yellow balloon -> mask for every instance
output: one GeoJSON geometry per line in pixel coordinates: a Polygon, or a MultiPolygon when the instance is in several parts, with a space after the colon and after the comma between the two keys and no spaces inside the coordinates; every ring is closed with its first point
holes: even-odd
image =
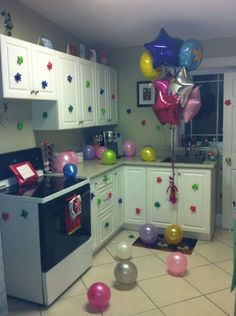
{"type": "Polygon", "coordinates": [[[153,81],[161,77],[163,74],[164,69],[163,66],[161,66],[156,69],[153,68],[153,59],[150,53],[146,51],[141,55],[140,62],[140,69],[143,75],[149,79],[149,80],[153,81]]]}
{"type": "Polygon", "coordinates": [[[153,147],[148,146],[146,146],[142,148],[140,152],[140,158],[141,156],[142,160],[147,161],[155,161],[157,156],[156,153],[156,152],[153,147]]]}
{"type": "Polygon", "coordinates": [[[173,224],[172,224],[165,229],[164,234],[165,239],[168,244],[170,244],[174,245],[178,244],[182,241],[183,237],[183,231],[181,227],[177,225],[173,224]]]}

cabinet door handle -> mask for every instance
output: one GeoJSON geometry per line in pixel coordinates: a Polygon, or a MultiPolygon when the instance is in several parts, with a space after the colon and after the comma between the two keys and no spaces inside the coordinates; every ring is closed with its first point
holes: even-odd
{"type": "Polygon", "coordinates": [[[110,226],[110,223],[108,222],[106,222],[104,226],[106,228],[110,226]]]}
{"type": "Polygon", "coordinates": [[[227,164],[230,164],[231,162],[231,158],[227,157],[225,160],[227,164]]]}
{"type": "Polygon", "coordinates": [[[35,93],[35,90],[31,90],[30,94],[31,92],[31,95],[35,93]]]}

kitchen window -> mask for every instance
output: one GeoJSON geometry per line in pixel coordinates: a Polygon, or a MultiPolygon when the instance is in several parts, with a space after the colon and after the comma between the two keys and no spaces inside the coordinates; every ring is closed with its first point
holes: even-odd
{"type": "Polygon", "coordinates": [[[193,76],[193,80],[195,87],[197,84],[200,88],[201,100],[202,105],[197,115],[193,119],[193,120],[186,124],[182,123],[180,128],[181,142],[181,146],[208,146],[212,144],[217,144],[223,142],[223,97],[224,81],[224,77],[223,73],[216,73],[214,74],[202,74],[193,76]]]}

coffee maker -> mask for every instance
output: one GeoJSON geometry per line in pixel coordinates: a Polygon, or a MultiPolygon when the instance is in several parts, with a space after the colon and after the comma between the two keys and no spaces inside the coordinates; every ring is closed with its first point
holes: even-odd
{"type": "Polygon", "coordinates": [[[108,149],[109,149],[113,150],[116,154],[117,157],[122,157],[123,155],[123,143],[121,133],[117,130],[113,131],[109,130],[108,131],[104,131],[102,132],[103,136],[103,145],[108,149]]]}

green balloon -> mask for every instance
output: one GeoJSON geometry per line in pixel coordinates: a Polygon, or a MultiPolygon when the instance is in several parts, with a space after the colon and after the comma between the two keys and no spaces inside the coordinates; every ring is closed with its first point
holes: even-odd
{"type": "Polygon", "coordinates": [[[116,153],[112,150],[109,149],[105,150],[102,154],[101,159],[103,164],[110,165],[115,163],[116,161],[116,153]]]}

